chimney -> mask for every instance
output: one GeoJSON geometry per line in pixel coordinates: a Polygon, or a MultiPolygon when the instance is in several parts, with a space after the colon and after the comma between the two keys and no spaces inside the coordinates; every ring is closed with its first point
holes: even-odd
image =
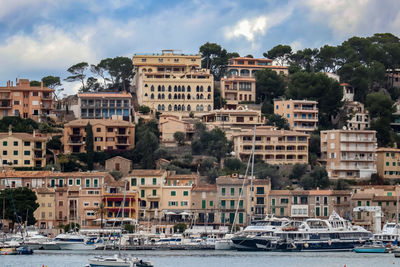
{"type": "Polygon", "coordinates": [[[8,130],[9,136],[12,136],[12,126],[10,123],[9,128],[9,132],[8,130]]]}

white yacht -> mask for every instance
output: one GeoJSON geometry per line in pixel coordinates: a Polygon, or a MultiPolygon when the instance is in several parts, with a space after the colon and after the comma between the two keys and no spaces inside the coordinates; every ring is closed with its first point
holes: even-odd
{"type": "Polygon", "coordinates": [[[383,242],[384,243],[398,244],[400,233],[400,224],[393,222],[387,222],[383,227],[382,231],[378,234],[374,234],[373,239],[374,237],[374,240],[383,242]]]}
{"type": "Polygon", "coordinates": [[[149,261],[144,261],[138,258],[134,258],[126,257],[119,255],[115,255],[112,257],[105,257],[99,256],[88,260],[89,262],[90,263],[86,266],[95,267],[107,267],[111,266],[120,267],[151,267],[154,265],[149,261]]]}
{"type": "Polygon", "coordinates": [[[60,234],[58,235],[54,238],[54,242],[59,246],[61,250],[84,250],[95,249],[95,246],[92,244],[86,244],[86,236],[76,233],[68,233],[64,234],[60,234]]]}

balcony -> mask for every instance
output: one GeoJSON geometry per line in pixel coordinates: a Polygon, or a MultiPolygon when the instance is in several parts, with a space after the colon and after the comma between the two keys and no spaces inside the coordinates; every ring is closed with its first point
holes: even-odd
{"type": "Polygon", "coordinates": [[[159,199],[160,197],[160,195],[147,195],[146,198],[149,199],[159,199]]]}
{"type": "Polygon", "coordinates": [[[46,105],[42,104],[41,107],[41,109],[53,109],[52,105],[46,105]]]}
{"type": "Polygon", "coordinates": [[[42,94],[41,99],[44,100],[53,100],[52,96],[48,94],[42,94]]]}
{"type": "Polygon", "coordinates": [[[68,145],[73,146],[78,146],[83,145],[83,142],[80,140],[69,140],[68,143],[68,145]]]}
{"type": "Polygon", "coordinates": [[[377,160],[373,157],[342,157],[341,160],[346,161],[374,161],[377,160]]]}
{"type": "Polygon", "coordinates": [[[349,138],[341,137],[340,140],[342,142],[359,142],[366,143],[375,142],[378,140],[375,138],[349,138]]]}

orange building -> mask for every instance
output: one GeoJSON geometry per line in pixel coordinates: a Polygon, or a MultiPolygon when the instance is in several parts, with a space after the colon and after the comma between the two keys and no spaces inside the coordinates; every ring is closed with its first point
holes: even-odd
{"type": "Polygon", "coordinates": [[[54,90],[43,86],[43,81],[40,86],[31,86],[29,79],[21,79],[16,81],[15,87],[12,81],[8,81],[6,87],[0,87],[0,118],[7,116],[19,116],[23,118],[30,118],[36,121],[40,121],[50,116],[53,109],[53,96],[54,90]]]}
{"type": "Polygon", "coordinates": [[[255,74],[258,70],[267,69],[275,71],[279,74],[288,75],[288,68],[283,66],[272,66],[273,60],[269,59],[262,59],[243,57],[237,57],[229,60],[227,68],[227,75],[221,79],[221,95],[227,102],[226,107],[235,109],[240,102],[255,102],[256,98],[256,81],[255,74]]]}
{"type": "Polygon", "coordinates": [[[66,154],[75,153],[82,153],[86,151],[85,141],[86,143],[86,133],[85,129],[89,121],[93,129],[94,147],[94,151],[113,150],[117,149],[122,150],[134,149],[135,131],[135,124],[122,120],[100,119],[78,119],[70,122],[64,125],[64,135],[62,141],[64,145],[64,151],[66,154]]]}

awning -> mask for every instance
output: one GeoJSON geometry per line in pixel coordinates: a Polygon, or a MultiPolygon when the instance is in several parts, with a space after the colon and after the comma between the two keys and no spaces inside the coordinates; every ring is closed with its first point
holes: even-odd
{"type": "Polygon", "coordinates": [[[123,198],[108,197],[105,199],[108,201],[123,201],[123,198]]]}
{"type": "Polygon", "coordinates": [[[165,215],[175,215],[177,214],[171,211],[167,211],[169,212],[165,212],[165,215]]]}
{"type": "Polygon", "coordinates": [[[190,213],[186,212],[181,212],[180,215],[182,215],[186,216],[191,215],[190,213]]]}
{"type": "MultiPolygon", "coordinates": [[[[99,218],[92,221],[98,222],[101,222],[101,218],[99,218]]],[[[106,221],[108,220],[103,218],[103,223],[106,222],[108,222],[106,221]]]]}

